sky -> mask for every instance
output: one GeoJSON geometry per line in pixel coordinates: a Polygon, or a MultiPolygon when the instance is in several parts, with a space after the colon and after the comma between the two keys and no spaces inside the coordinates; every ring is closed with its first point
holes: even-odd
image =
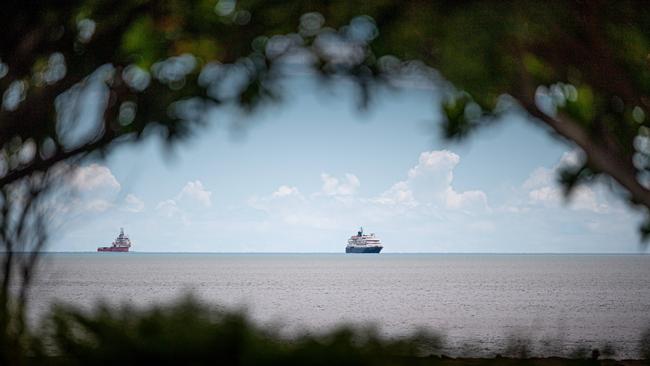
{"type": "Polygon", "coordinates": [[[69,183],[77,193],[63,205],[67,207],[49,249],[53,251],[95,251],[98,246],[109,245],[123,227],[132,240],[134,252],[343,252],[348,239],[360,226],[382,239],[385,252],[500,253],[637,253],[640,249],[637,229],[641,216],[629,208],[604,182],[579,187],[567,203],[556,180],[556,170],[561,166],[575,164],[583,158],[580,151],[554,137],[541,126],[513,112],[494,126],[481,130],[462,143],[444,142],[438,132],[440,117],[437,91],[413,86],[395,90],[382,89],[375,94],[368,109],[360,111],[356,89],[351,83],[342,80],[325,87],[309,77],[294,77],[285,84],[284,99],[248,115],[227,107],[212,114],[207,125],[169,152],[154,137],[139,145],[119,148],[105,160],[89,161],[78,167],[69,183]]]}

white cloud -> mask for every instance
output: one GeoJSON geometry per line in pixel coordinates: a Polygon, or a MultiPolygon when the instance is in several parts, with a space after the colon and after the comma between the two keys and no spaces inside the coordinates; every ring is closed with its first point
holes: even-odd
{"type": "Polygon", "coordinates": [[[543,187],[554,185],[557,181],[557,173],[559,169],[578,167],[584,162],[584,153],[580,150],[575,149],[564,153],[557,164],[550,168],[544,167],[539,167],[534,170],[533,171],[523,184],[522,187],[527,190],[531,190],[543,187]]]}
{"type": "Polygon", "coordinates": [[[249,198],[248,202],[249,206],[262,210],[267,211],[274,206],[281,202],[280,205],[286,207],[292,202],[300,202],[305,201],[305,198],[296,187],[286,185],[282,185],[276,190],[268,196],[262,197],[258,197],[256,196],[249,198]]]}
{"type": "Polygon", "coordinates": [[[197,208],[206,208],[212,205],[211,197],[213,193],[206,190],[201,181],[197,180],[188,182],[175,197],[160,202],[155,206],[160,215],[170,218],[177,216],[181,218],[184,225],[190,225],[192,214],[198,214],[197,208]]]}
{"type": "MultiPolygon", "coordinates": [[[[595,212],[604,212],[608,210],[608,204],[598,197],[597,193],[590,187],[584,186],[579,186],[574,188],[567,200],[568,207],[575,210],[587,210],[595,212]]],[[[565,203],[565,197],[562,189],[558,186],[546,186],[532,190],[528,194],[529,198],[532,203],[541,204],[547,207],[556,207],[565,203]]]]}
{"type": "Polygon", "coordinates": [[[173,217],[175,214],[180,212],[180,210],[177,206],[175,201],[171,199],[157,203],[156,210],[157,210],[164,216],[169,217],[173,217]]]}
{"type": "Polygon", "coordinates": [[[191,181],[186,184],[176,198],[176,201],[180,201],[189,200],[197,202],[206,207],[210,207],[212,203],[211,198],[212,193],[206,190],[203,185],[201,181],[197,180],[195,181],[191,181]]]}
{"type": "Polygon", "coordinates": [[[299,190],[295,187],[290,187],[285,185],[278,187],[278,190],[272,193],[272,197],[279,197],[296,196],[300,196],[300,194],[299,190]]]}
{"type": "MultiPolygon", "coordinates": [[[[558,163],[551,168],[543,167],[539,167],[535,169],[522,185],[522,187],[527,193],[529,203],[542,205],[546,207],[557,207],[565,203],[565,198],[563,189],[556,178],[559,170],[581,165],[584,160],[584,154],[579,150],[573,150],[563,154],[558,163]]],[[[598,192],[591,187],[585,185],[581,185],[574,188],[567,199],[568,207],[575,210],[586,210],[601,213],[607,211],[609,207],[603,196],[602,192],[598,192]]]]}
{"type": "Polygon", "coordinates": [[[351,195],[355,194],[357,190],[360,186],[360,181],[355,175],[348,173],[345,174],[345,179],[342,181],[326,173],[322,173],[321,178],[323,182],[322,188],[322,192],[327,195],[351,195]]]}
{"type": "Polygon", "coordinates": [[[452,171],[459,162],[461,158],[456,154],[447,150],[434,151],[424,152],[420,154],[419,160],[417,165],[409,170],[408,174],[409,180],[419,176],[426,175],[433,171],[439,171],[444,177],[449,184],[453,178],[452,171]]]}
{"type": "Polygon", "coordinates": [[[589,187],[584,186],[581,186],[574,188],[571,194],[570,201],[571,207],[578,209],[588,210],[596,212],[605,212],[609,209],[609,205],[605,201],[604,199],[599,198],[595,190],[589,187]]]}
{"type": "Polygon", "coordinates": [[[124,210],[131,212],[142,212],[144,209],[145,205],[143,201],[139,198],[133,194],[128,194],[125,198],[124,202],[125,206],[124,205],[124,210]]]}
{"type": "Polygon", "coordinates": [[[569,167],[576,167],[582,165],[585,161],[586,157],[583,151],[579,149],[574,149],[564,153],[561,158],[558,165],[562,167],[568,166],[569,167]]]}
{"type": "Polygon", "coordinates": [[[530,191],[528,194],[529,198],[534,202],[538,202],[543,203],[555,205],[561,201],[562,197],[561,193],[559,188],[549,186],[545,186],[530,191]]]}
{"type": "Polygon", "coordinates": [[[430,151],[421,153],[417,165],[408,171],[407,180],[396,183],[391,188],[380,195],[375,201],[384,204],[401,204],[412,207],[419,205],[432,205],[453,210],[464,209],[488,209],[486,193],[478,190],[459,192],[452,187],[453,177],[453,171],[460,160],[459,155],[447,150],[438,151],[430,151]]]}
{"type": "Polygon", "coordinates": [[[380,195],[373,197],[360,197],[356,195],[360,182],[354,174],[347,173],[344,179],[339,179],[326,173],[321,174],[322,186],[319,192],[304,196],[296,186],[283,185],[267,196],[250,198],[248,202],[251,207],[266,212],[270,219],[291,225],[300,225],[315,228],[336,228],[349,227],[352,222],[354,227],[358,222],[375,223],[385,222],[407,215],[417,220],[421,219],[425,220],[434,218],[447,212],[486,212],[489,208],[487,204],[487,197],[484,192],[477,190],[459,192],[452,187],[453,170],[460,160],[459,156],[446,150],[421,153],[417,164],[406,172],[407,179],[395,183],[380,195]]]}
{"type": "Polygon", "coordinates": [[[109,168],[95,163],[93,164],[86,166],[74,168],[70,180],[72,186],[81,191],[87,191],[104,188],[115,189],[120,190],[120,184],[111,172],[109,168]]]}
{"type": "Polygon", "coordinates": [[[96,199],[90,201],[85,204],[83,208],[87,211],[99,212],[103,212],[114,206],[112,203],[102,199],[96,199]]]}
{"type": "Polygon", "coordinates": [[[486,194],[482,191],[478,190],[467,191],[459,193],[452,189],[454,188],[448,187],[445,197],[445,204],[447,208],[451,209],[476,208],[487,208],[487,198],[486,194]]]}
{"type": "Polygon", "coordinates": [[[76,166],[63,163],[55,169],[59,169],[55,174],[61,174],[62,178],[73,188],[72,195],[66,199],[56,203],[56,208],[61,214],[70,213],[99,213],[114,209],[131,212],[142,212],[145,206],[144,202],[134,194],[127,194],[122,201],[119,192],[121,189],[121,185],[108,167],[95,163],[85,166],[76,166]]]}
{"type": "Polygon", "coordinates": [[[554,183],[555,175],[555,170],[544,167],[538,167],[533,171],[523,184],[522,187],[527,190],[531,190],[551,185],[554,183]]]}
{"type": "Polygon", "coordinates": [[[382,193],[379,197],[375,198],[374,201],[381,204],[392,205],[402,205],[410,207],[414,207],[418,205],[413,196],[413,193],[410,188],[407,182],[403,181],[396,183],[390,188],[386,191],[382,193]]]}
{"type": "Polygon", "coordinates": [[[72,188],[70,196],[65,195],[57,197],[52,203],[56,210],[61,213],[75,213],[104,212],[116,206],[115,201],[121,188],[120,184],[112,173],[108,167],[95,163],[85,166],[75,166],[62,163],[55,168],[55,174],[60,175],[63,180],[72,188]]]}

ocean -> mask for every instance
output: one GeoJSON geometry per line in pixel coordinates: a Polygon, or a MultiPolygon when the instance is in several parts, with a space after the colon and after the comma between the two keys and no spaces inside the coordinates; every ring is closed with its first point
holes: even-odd
{"type": "Polygon", "coordinates": [[[303,332],[322,332],[342,324],[362,326],[373,325],[385,337],[397,337],[421,330],[439,332],[445,339],[445,353],[452,355],[459,352],[490,356],[500,352],[515,340],[529,340],[533,354],[547,355],[570,352],[581,347],[592,348],[609,345],[616,351],[615,358],[637,358],[641,334],[650,328],[650,255],[524,255],[490,254],[230,254],[82,253],[47,253],[44,257],[33,291],[29,314],[34,321],[46,313],[53,302],[65,302],[88,308],[102,299],[115,306],[127,302],[140,306],[170,301],[188,292],[212,305],[245,310],[260,326],[275,327],[288,334],[303,332]]]}

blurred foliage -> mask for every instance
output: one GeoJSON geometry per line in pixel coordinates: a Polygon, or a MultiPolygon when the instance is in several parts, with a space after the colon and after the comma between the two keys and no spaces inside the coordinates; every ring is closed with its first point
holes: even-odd
{"type": "MultiPolygon", "coordinates": [[[[559,180],[564,186],[568,196],[576,185],[605,179],[617,182],[625,197],[647,215],[650,202],[648,123],[647,115],[650,108],[650,12],[644,11],[647,4],[637,1],[578,1],[516,2],[469,1],[465,2],[436,2],[426,8],[428,25],[417,22],[418,17],[409,18],[403,25],[418,33],[418,38],[400,42],[401,47],[410,49],[409,57],[423,60],[435,68],[452,84],[449,98],[443,99],[443,132],[449,138],[464,138],[478,127],[488,125],[504,113],[511,113],[513,109],[499,106],[505,95],[515,100],[518,108],[585,153],[585,159],[575,168],[563,170],[559,180]]],[[[650,226],[650,220],[642,227],[642,238],[646,240],[650,226]]],[[[383,36],[387,27],[379,23],[383,36]]],[[[399,47],[386,47],[391,52],[399,47]]]]}
{"type": "MultiPolygon", "coordinates": [[[[49,365],[136,365],[146,364],[167,365],[435,365],[608,365],[619,364],[612,360],[599,360],[600,351],[585,349],[575,351],[572,358],[535,358],[530,355],[531,340],[513,338],[504,351],[508,357],[482,358],[452,358],[441,355],[443,340],[439,335],[424,332],[400,339],[388,340],[379,336],[375,330],[346,327],[316,333],[281,337],[277,331],[254,326],[243,313],[214,310],[190,297],[186,297],[176,303],[145,309],[128,306],[118,307],[102,304],[89,313],[67,306],[57,307],[32,341],[28,356],[24,360],[26,364],[49,365]]],[[[629,362],[638,365],[642,362],[629,362]]]]}
{"type": "Polygon", "coordinates": [[[196,131],[216,105],[232,104],[251,112],[257,105],[281,99],[281,80],[297,72],[311,72],[328,79],[335,75],[349,77],[359,85],[361,106],[365,106],[374,89],[408,73],[442,91],[444,137],[462,139],[506,113],[524,111],[585,152],[582,174],[561,179],[576,183],[566,189],[604,175],[618,182],[629,201],[647,211],[650,205],[648,122],[650,81],[650,14],[644,1],[408,1],[261,1],[255,0],[133,1],[115,2],[78,0],[64,3],[7,1],[0,18],[6,29],[0,36],[0,92],[4,95],[0,112],[0,185],[8,184],[38,171],[44,171],[63,160],[110,151],[114,145],[154,134],[173,142],[196,131]],[[83,109],[85,95],[98,90],[95,115],[83,109]],[[82,136],[76,133],[84,125],[90,132],[82,136]]]}
{"type": "MultiPolygon", "coordinates": [[[[426,84],[440,91],[443,115],[441,126],[447,139],[463,139],[480,127],[490,125],[506,113],[524,113],[585,153],[578,166],[563,170],[560,178],[568,193],[577,185],[604,179],[616,181],[627,200],[644,211],[648,219],[642,227],[643,239],[650,235],[650,126],[650,14],[644,1],[425,1],[352,1],[169,0],[95,1],[77,0],[44,2],[8,0],[2,3],[0,43],[0,248],[5,253],[41,251],[47,241],[47,211],[38,207],[43,195],[52,193],[51,187],[62,184],[61,172],[70,171],[84,159],[104,156],[120,144],[137,142],[148,136],[159,136],[171,144],[199,131],[217,106],[235,106],[246,112],[282,98],[282,81],[293,74],[310,73],[324,82],[341,76],[357,82],[361,106],[365,106],[379,85],[393,85],[401,78],[426,84]]],[[[28,287],[38,256],[2,256],[2,277],[0,283],[0,349],[20,354],[23,330],[22,309],[27,298],[22,291],[14,302],[11,286],[28,287]]]]}
{"type": "Polygon", "coordinates": [[[403,341],[386,341],[381,339],[371,330],[354,330],[350,328],[341,328],[318,335],[304,335],[292,340],[283,339],[274,332],[256,327],[241,313],[213,311],[189,297],[175,304],[140,310],[128,306],[118,309],[106,305],[98,307],[93,313],[89,314],[71,308],[59,307],[49,320],[51,324],[42,328],[50,332],[41,336],[41,342],[49,347],[36,347],[34,361],[39,364],[86,365],[123,364],[188,364],[199,365],[216,363],[230,365],[333,365],[382,365],[401,364],[401,358],[415,355],[424,346],[436,348],[441,342],[436,336],[422,335],[403,341]]]}

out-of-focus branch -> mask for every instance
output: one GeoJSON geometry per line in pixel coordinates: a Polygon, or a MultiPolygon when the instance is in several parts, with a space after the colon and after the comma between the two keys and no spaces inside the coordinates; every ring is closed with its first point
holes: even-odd
{"type": "Polygon", "coordinates": [[[637,178],[637,171],[631,160],[627,159],[619,153],[605,144],[596,140],[580,126],[563,113],[558,113],[556,117],[552,117],[539,110],[539,109],[534,103],[528,103],[523,106],[529,114],[548,126],[557,134],[573,142],[583,150],[587,157],[588,163],[598,170],[610,176],[629,192],[631,201],[644,206],[650,210],[650,191],[639,182],[637,178]]]}

